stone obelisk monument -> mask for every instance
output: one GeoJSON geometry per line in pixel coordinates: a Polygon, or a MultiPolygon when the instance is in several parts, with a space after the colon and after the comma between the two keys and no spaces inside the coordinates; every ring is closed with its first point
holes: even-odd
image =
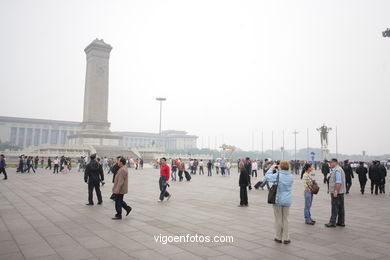
{"type": "Polygon", "coordinates": [[[110,132],[110,124],[108,121],[108,106],[109,84],[109,59],[112,48],[109,44],[106,43],[102,40],[96,39],[85,48],[87,62],[86,69],[83,122],[81,124],[81,131],[70,137],[70,144],[74,144],[100,146],[119,146],[120,144],[121,137],[110,132]]]}
{"type": "Polygon", "coordinates": [[[112,48],[110,45],[101,40],[96,39],[85,48],[86,58],[87,60],[85,86],[84,103],[84,110],[82,128],[86,130],[91,129],[95,131],[108,131],[110,126],[107,119],[108,117],[109,71],[109,59],[112,48]]]}

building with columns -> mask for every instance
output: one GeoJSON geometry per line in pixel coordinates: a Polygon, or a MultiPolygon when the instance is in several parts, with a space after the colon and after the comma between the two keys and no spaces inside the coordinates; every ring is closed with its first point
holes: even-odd
{"type": "Polygon", "coordinates": [[[6,117],[0,117],[0,142],[9,142],[23,148],[33,146],[38,146],[42,144],[59,145],[65,145],[68,141],[68,136],[73,135],[80,130],[80,123],[78,122],[53,120],[35,119],[28,118],[6,117]]]}
{"type": "MultiPolygon", "coordinates": [[[[82,128],[82,123],[78,122],[40,119],[23,118],[0,116],[0,142],[9,142],[22,148],[43,145],[63,145],[68,143],[70,137],[76,135],[82,128]]],[[[150,149],[155,148],[166,150],[179,150],[193,148],[197,147],[197,135],[189,135],[186,131],[166,130],[160,136],[158,133],[136,132],[113,132],[113,134],[120,137],[120,145],[126,148],[150,149]]]]}

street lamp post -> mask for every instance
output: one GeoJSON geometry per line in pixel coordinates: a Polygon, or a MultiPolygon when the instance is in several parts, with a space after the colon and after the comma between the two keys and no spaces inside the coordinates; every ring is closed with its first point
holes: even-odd
{"type": "Polygon", "coordinates": [[[167,98],[158,97],[160,98],[156,98],[156,100],[160,102],[160,114],[159,129],[159,134],[160,136],[162,132],[161,130],[162,114],[162,102],[167,100],[165,99],[167,98]]]}
{"type": "Polygon", "coordinates": [[[295,144],[295,163],[297,160],[297,151],[296,142],[296,138],[298,133],[295,129],[293,133],[294,134],[295,144]]]}

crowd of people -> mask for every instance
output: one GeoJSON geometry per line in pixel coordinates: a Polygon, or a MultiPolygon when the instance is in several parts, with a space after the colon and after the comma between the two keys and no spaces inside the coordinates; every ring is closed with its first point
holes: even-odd
{"type": "MultiPolygon", "coordinates": [[[[344,204],[345,194],[349,194],[353,179],[357,174],[360,185],[360,193],[364,194],[367,181],[371,181],[371,194],[379,195],[385,193],[385,187],[387,172],[387,167],[376,160],[369,163],[344,161],[340,163],[335,158],[329,161],[310,163],[302,161],[275,161],[270,159],[260,160],[251,160],[249,157],[237,160],[237,168],[239,173],[238,184],[240,188],[240,200],[239,207],[248,207],[248,190],[252,189],[252,178],[263,178],[254,185],[254,189],[268,189],[268,203],[273,204],[273,208],[275,220],[275,242],[287,244],[291,242],[288,231],[289,210],[292,203],[292,186],[294,182],[294,175],[300,175],[303,185],[304,208],[303,213],[304,223],[310,225],[315,225],[316,221],[311,217],[311,209],[314,195],[319,192],[319,187],[312,174],[315,169],[320,169],[324,177],[323,181],[327,188],[327,192],[331,197],[331,217],[325,226],[329,228],[340,227],[345,227],[345,209],[344,204]]],[[[133,159],[119,156],[115,159],[105,157],[99,158],[94,154],[89,157],[80,157],[78,161],[78,169],[84,171],[84,180],[88,185],[88,206],[94,205],[93,192],[95,190],[99,206],[103,203],[100,186],[105,184],[104,171],[113,174],[113,185],[111,199],[115,201],[116,214],[112,219],[117,220],[122,218],[122,209],[126,210],[126,216],[131,212],[132,208],[124,202],[124,196],[128,191],[128,168],[142,169],[144,163],[142,158],[133,159]]],[[[168,191],[171,181],[183,181],[184,177],[187,181],[191,181],[191,175],[204,175],[207,167],[207,174],[210,178],[214,173],[221,176],[229,176],[233,165],[230,159],[221,158],[214,160],[191,159],[187,160],[162,158],[153,163],[160,169],[159,184],[159,203],[170,199],[172,195],[168,191]]],[[[45,160],[43,158],[21,155],[17,167],[17,172],[23,173],[37,170],[40,161],[40,167],[44,168],[45,160]]],[[[48,156],[46,168],[51,170],[53,165],[53,173],[70,171],[72,167],[72,159],[62,156],[52,159],[48,156]]],[[[0,172],[7,178],[5,156],[0,154],[0,172]]]]}
{"type": "Polygon", "coordinates": [[[34,174],[39,168],[52,170],[53,167],[53,173],[60,173],[58,172],[66,173],[72,170],[72,159],[64,156],[59,157],[57,156],[52,159],[51,157],[47,157],[46,166],[45,168],[45,157],[34,156],[36,157],[31,156],[21,155],[19,158],[17,166],[17,173],[30,173],[31,170],[34,174]]]}

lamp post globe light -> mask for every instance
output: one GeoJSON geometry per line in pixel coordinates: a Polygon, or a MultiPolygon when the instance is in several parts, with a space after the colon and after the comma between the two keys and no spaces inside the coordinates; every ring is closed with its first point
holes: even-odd
{"type": "Polygon", "coordinates": [[[159,97],[155,99],[160,102],[160,114],[159,129],[159,134],[160,136],[162,132],[161,130],[162,114],[162,102],[167,100],[165,99],[167,98],[159,97]]]}

